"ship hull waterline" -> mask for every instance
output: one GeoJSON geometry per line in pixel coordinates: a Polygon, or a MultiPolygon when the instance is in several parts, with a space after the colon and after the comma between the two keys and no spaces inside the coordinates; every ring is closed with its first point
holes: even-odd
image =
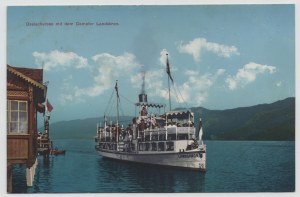
{"type": "Polygon", "coordinates": [[[158,153],[130,153],[126,152],[102,150],[98,150],[99,155],[100,155],[104,158],[122,161],[154,165],[164,166],[178,168],[193,170],[204,172],[206,171],[205,164],[205,160],[201,159],[200,156],[201,154],[203,159],[206,156],[204,152],[200,151],[180,152],[176,152],[168,153],[164,152],[158,153]]]}

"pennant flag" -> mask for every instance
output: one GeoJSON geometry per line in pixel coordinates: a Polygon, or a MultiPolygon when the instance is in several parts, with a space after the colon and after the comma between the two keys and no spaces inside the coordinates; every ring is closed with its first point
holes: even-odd
{"type": "Polygon", "coordinates": [[[116,82],[115,88],[118,100],[119,100],[118,86],[117,82],[119,81],[117,79],[116,82]]]}
{"type": "Polygon", "coordinates": [[[168,54],[166,54],[167,56],[166,71],[172,82],[173,84],[173,79],[171,75],[169,63],[168,56],[168,54]]]}
{"type": "Polygon", "coordinates": [[[48,113],[49,111],[50,113],[53,109],[53,107],[48,100],[47,98],[47,103],[46,104],[48,113]]]}

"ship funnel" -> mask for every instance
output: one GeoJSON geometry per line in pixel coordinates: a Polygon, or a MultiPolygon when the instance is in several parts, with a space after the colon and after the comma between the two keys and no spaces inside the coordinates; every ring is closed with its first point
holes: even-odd
{"type": "Polygon", "coordinates": [[[145,102],[146,104],[147,100],[147,94],[142,94],[144,93],[140,94],[139,95],[139,102],[145,102]]]}
{"type": "Polygon", "coordinates": [[[142,72],[142,87],[141,94],[139,94],[139,102],[143,102],[146,103],[147,101],[147,94],[145,92],[145,72],[142,72]]]}

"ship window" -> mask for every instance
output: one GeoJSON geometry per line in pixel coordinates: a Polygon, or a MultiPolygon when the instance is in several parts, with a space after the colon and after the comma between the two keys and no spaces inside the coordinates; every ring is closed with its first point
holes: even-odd
{"type": "Polygon", "coordinates": [[[142,151],[143,151],[143,144],[141,142],[139,145],[139,150],[142,151]]]}
{"type": "Polygon", "coordinates": [[[154,142],[152,144],[152,151],[157,151],[157,144],[158,143],[154,142]]]}
{"type": "Polygon", "coordinates": [[[168,142],[166,143],[167,151],[174,151],[174,142],[168,142]]]}
{"type": "Polygon", "coordinates": [[[150,149],[150,144],[148,143],[144,144],[146,145],[145,151],[149,151],[150,149]]]}
{"type": "Polygon", "coordinates": [[[145,140],[146,141],[150,141],[150,135],[147,135],[146,133],[145,140]]]}
{"type": "Polygon", "coordinates": [[[168,134],[168,140],[176,140],[176,134],[168,134]]]}
{"type": "Polygon", "coordinates": [[[160,134],[159,136],[159,140],[162,141],[166,140],[166,135],[164,134],[160,134]]]}
{"type": "Polygon", "coordinates": [[[24,134],[28,133],[28,116],[27,101],[9,100],[7,102],[7,127],[8,133],[11,133],[24,134]]]}
{"type": "Polygon", "coordinates": [[[163,142],[159,142],[158,145],[158,151],[165,151],[165,143],[163,142]]]}
{"type": "Polygon", "coordinates": [[[188,138],[188,134],[178,134],[177,137],[178,140],[187,140],[188,138]]]}
{"type": "Polygon", "coordinates": [[[156,141],[158,138],[158,136],[156,135],[152,135],[151,138],[152,141],[156,141]]]}
{"type": "Polygon", "coordinates": [[[135,146],[132,142],[130,145],[131,151],[135,151],[135,146]]]}

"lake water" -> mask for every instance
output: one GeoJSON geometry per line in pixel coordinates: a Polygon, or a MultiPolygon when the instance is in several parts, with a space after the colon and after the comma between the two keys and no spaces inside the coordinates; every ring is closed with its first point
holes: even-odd
{"type": "Polygon", "coordinates": [[[49,162],[45,162],[42,157],[38,157],[39,164],[36,170],[36,174],[33,187],[26,188],[25,173],[21,173],[25,166],[15,166],[13,177],[13,193],[89,193],[134,192],[207,192],[291,192],[295,190],[295,142],[275,141],[206,141],[207,147],[207,172],[203,173],[195,171],[175,169],[164,167],[151,166],[104,159],[98,155],[94,148],[95,144],[93,140],[55,140],[55,145],[66,150],[66,155],[50,156],[49,162]]]}

